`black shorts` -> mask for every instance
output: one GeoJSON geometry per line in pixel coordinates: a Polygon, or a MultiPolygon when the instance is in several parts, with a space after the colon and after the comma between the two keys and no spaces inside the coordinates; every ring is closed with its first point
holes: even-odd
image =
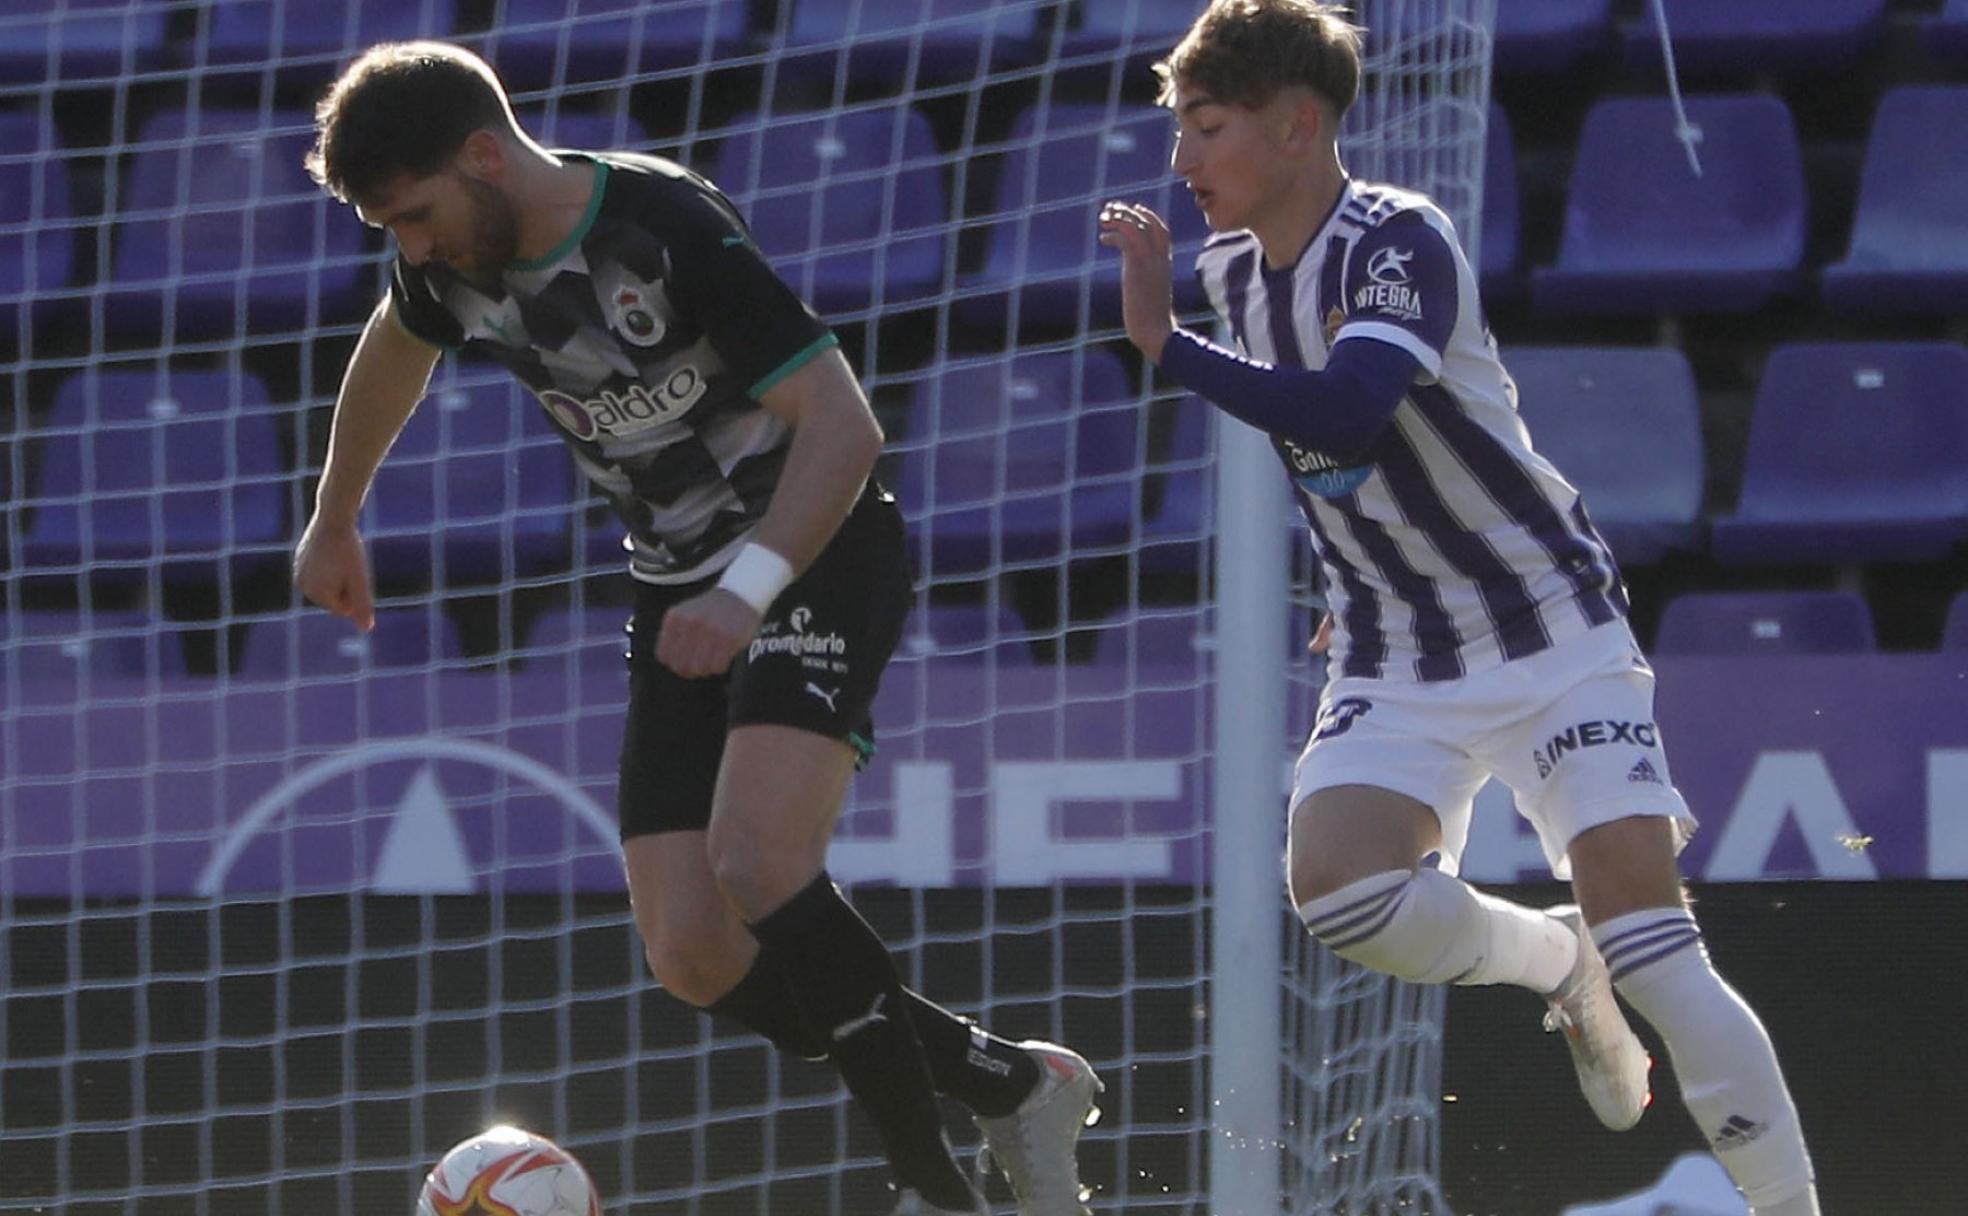
{"type": "Polygon", "coordinates": [[[871,710],[882,671],[899,641],[914,596],[901,516],[893,498],[871,484],[818,559],[769,606],[757,635],[724,675],[686,680],[661,664],[654,655],[662,617],[670,607],[706,590],[715,580],[670,586],[639,584],[630,640],[630,700],[619,767],[618,810],[621,837],[707,828],[728,729],[742,725],[775,723],[849,742],[863,765],[875,749],[871,710]]]}

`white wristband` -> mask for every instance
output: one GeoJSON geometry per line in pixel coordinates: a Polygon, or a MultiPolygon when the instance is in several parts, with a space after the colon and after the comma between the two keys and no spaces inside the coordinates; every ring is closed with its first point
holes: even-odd
{"type": "Polygon", "coordinates": [[[746,542],[735,558],[724,570],[718,582],[719,587],[736,595],[763,616],[770,605],[793,579],[793,571],[786,559],[771,549],[757,542],[746,542]]]}

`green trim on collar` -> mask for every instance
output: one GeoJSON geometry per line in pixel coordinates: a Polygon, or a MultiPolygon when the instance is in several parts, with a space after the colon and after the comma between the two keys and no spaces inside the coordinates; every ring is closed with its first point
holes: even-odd
{"type": "Polygon", "coordinates": [[[582,156],[595,166],[595,175],[592,195],[583,215],[573,230],[551,251],[537,259],[519,260],[509,263],[506,269],[514,271],[527,272],[544,269],[568,255],[587,234],[596,219],[604,197],[609,171],[608,165],[603,160],[582,156]]]}

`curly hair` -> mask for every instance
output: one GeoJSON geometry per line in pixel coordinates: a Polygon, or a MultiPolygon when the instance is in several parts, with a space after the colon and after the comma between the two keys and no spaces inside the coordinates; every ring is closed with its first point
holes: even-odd
{"type": "Polygon", "coordinates": [[[342,202],[359,201],[402,173],[424,178],[444,168],[475,130],[517,130],[508,97],[492,68],[476,55],[459,47],[432,41],[377,44],[360,56],[335,82],[315,108],[316,142],[304,161],[315,181],[342,202]]]}
{"type": "Polygon", "coordinates": [[[1217,101],[1256,108],[1268,103],[1283,87],[1304,86],[1331,104],[1342,117],[1353,103],[1359,90],[1362,29],[1349,21],[1346,8],[1316,0],[1213,0],[1177,46],[1153,68],[1161,82],[1158,103],[1171,106],[1179,86],[1195,86],[1217,101]]]}

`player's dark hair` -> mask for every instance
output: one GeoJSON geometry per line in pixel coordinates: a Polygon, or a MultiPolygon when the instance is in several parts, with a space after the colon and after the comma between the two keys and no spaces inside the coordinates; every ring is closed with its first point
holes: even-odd
{"type": "Polygon", "coordinates": [[[1267,104],[1283,87],[1304,86],[1331,104],[1342,117],[1356,99],[1359,86],[1362,30],[1348,21],[1344,7],[1312,0],[1213,0],[1177,46],[1153,68],[1161,83],[1158,101],[1164,106],[1173,104],[1178,86],[1193,86],[1218,102],[1256,108],[1267,104]]]}
{"type": "Polygon", "coordinates": [[[317,141],[304,163],[318,184],[344,202],[361,200],[401,173],[424,178],[445,167],[473,132],[482,129],[517,130],[506,93],[490,66],[473,53],[443,42],[384,43],[368,49],[339,77],[316,107],[317,141]]]}

